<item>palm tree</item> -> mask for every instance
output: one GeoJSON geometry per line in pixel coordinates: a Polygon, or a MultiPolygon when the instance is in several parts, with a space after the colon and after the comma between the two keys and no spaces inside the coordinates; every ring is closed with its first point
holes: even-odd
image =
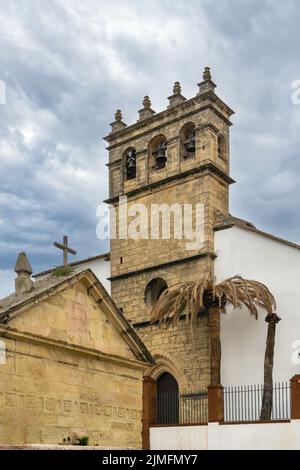
{"type": "Polygon", "coordinates": [[[274,357],[275,339],[276,327],[277,323],[281,320],[275,312],[266,316],[265,320],[268,324],[268,328],[266,344],[264,366],[264,386],[262,404],[261,412],[260,416],[260,420],[270,420],[272,412],[273,404],[273,369],[274,357]]]}
{"type": "MultiPolygon", "coordinates": [[[[197,320],[200,309],[207,309],[209,313],[209,322],[211,357],[211,385],[217,385],[221,383],[221,351],[220,328],[220,313],[226,313],[226,308],[229,304],[235,309],[246,307],[257,320],[258,316],[258,309],[262,309],[266,311],[268,315],[272,315],[277,306],[273,295],[265,285],[257,281],[245,279],[239,276],[235,276],[225,280],[216,285],[209,275],[208,275],[195,281],[184,282],[175,284],[164,291],[155,305],[152,310],[152,322],[158,322],[162,325],[168,326],[177,322],[185,316],[185,321],[190,325],[192,330],[197,320]]],[[[272,349],[268,346],[269,355],[272,349]]]]}

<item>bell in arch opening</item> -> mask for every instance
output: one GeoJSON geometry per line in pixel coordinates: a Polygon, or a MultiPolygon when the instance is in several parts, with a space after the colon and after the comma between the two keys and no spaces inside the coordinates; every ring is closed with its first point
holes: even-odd
{"type": "Polygon", "coordinates": [[[131,149],[127,151],[126,158],[126,174],[127,180],[134,179],[136,178],[136,153],[135,149],[131,149]]]}

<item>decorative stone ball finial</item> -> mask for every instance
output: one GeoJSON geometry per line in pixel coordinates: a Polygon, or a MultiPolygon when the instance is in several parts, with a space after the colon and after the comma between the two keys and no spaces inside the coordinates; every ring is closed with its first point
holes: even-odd
{"type": "Polygon", "coordinates": [[[210,67],[205,67],[203,75],[203,80],[211,80],[212,78],[211,72],[210,71],[210,67]]]}
{"type": "Polygon", "coordinates": [[[115,114],[115,120],[118,121],[122,121],[122,114],[121,110],[118,109],[115,114]]]}
{"type": "Polygon", "coordinates": [[[146,109],[150,109],[151,107],[151,102],[149,96],[146,95],[143,100],[143,107],[146,109]]]}
{"type": "Polygon", "coordinates": [[[181,87],[180,82],[176,81],[174,84],[173,91],[174,94],[181,94],[181,87]]]}

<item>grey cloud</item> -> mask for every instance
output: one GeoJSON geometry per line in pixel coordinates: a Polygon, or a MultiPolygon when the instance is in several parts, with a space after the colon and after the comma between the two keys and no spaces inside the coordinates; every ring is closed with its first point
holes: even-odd
{"type": "Polygon", "coordinates": [[[299,161],[300,135],[300,107],[291,104],[291,82],[300,78],[298,58],[298,22],[300,6],[298,1],[243,0],[139,1],[107,1],[41,0],[12,0],[1,5],[0,22],[2,50],[0,60],[0,78],[7,83],[8,102],[0,108],[0,268],[2,274],[13,267],[17,252],[24,249],[28,252],[36,271],[59,263],[62,256],[52,246],[53,241],[68,232],[71,244],[78,250],[78,259],[108,249],[107,243],[98,241],[95,232],[97,220],[95,213],[98,203],[107,196],[107,176],[105,143],[100,139],[108,133],[115,109],[121,107],[125,120],[128,124],[136,120],[143,96],[149,93],[155,110],[164,109],[174,81],[181,80],[184,95],[189,97],[196,93],[203,67],[211,64],[218,94],[236,110],[231,142],[232,160],[232,175],[238,182],[231,189],[231,209],[234,215],[250,219],[260,227],[297,242],[300,238],[297,214],[300,208],[300,165],[299,161]]]}

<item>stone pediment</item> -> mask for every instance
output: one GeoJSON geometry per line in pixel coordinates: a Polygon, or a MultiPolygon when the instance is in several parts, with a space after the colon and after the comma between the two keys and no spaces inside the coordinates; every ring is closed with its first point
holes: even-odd
{"type": "Polygon", "coordinates": [[[62,345],[68,345],[131,360],[136,360],[151,363],[153,359],[131,325],[124,317],[100,282],[91,270],[75,270],[63,276],[57,276],[51,274],[34,283],[34,289],[21,295],[14,294],[0,301],[0,323],[7,325],[8,329],[16,330],[20,333],[32,334],[36,337],[47,339],[51,342],[58,342],[62,345]]]}

